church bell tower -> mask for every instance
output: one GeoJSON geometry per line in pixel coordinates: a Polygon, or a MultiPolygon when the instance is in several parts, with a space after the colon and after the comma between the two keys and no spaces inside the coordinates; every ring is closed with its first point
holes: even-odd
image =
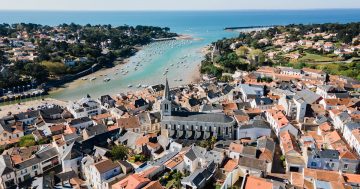
{"type": "Polygon", "coordinates": [[[161,115],[164,116],[171,116],[172,106],[171,108],[172,104],[172,103],[171,99],[169,86],[167,78],[166,79],[166,80],[164,92],[163,98],[161,102],[161,115]]]}

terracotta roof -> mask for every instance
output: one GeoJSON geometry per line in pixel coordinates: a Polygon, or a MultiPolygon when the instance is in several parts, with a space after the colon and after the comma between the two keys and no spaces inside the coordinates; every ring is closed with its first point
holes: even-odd
{"type": "Polygon", "coordinates": [[[147,143],[146,144],[146,145],[153,149],[155,149],[161,145],[158,143],[149,142],[147,143]]]}
{"type": "Polygon", "coordinates": [[[298,187],[303,188],[304,186],[304,179],[302,174],[297,172],[291,172],[291,184],[298,187]]]}
{"type": "Polygon", "coordinates": [[[273,183],[270,182],[262,178],[255,177],[253,176],[249,176],[246,181],[245,188],[246,189],[272,189],[273,187],[273,183]]]}
{"type": "Polygon", "coordinates": [[[149,175],[158,169],[159,169],[159,166],[154,166],[152,167],[147,169],[139,173],[139,176],[144,177],[149,177],[149,175]]]}
{"type": "Polygon", "coordinates": [[[352,132],[353,137],[354,136],[357,141],[360,141],[360,129],[353,129],[352,132]]]}
{"type": "Polygon", "coordinates": [[[339,105],[349,105],[351,101],[351,99],[349,98],[343,98],[339,99],[324,99],[324,102],[328,105],[334,106],[339,105]]]}
{"type": "Polygon", "coordinates": [[[238,160],[230,159],[229,159],[225,164],[223,169],[227,172],[231,172],[232,171],[236,168],[238,164],[238,160]]]}
{"type": "Polygon", "coordinates": [[[111,117],[111,114],[109,113],[103,113],[105,114],[101,114],[93,116],[92,119],[96,120],[100,120],[105,119],[111,117]]]}
{"type": "Polygon", "coordinates": [[[304,168],[304,173],[303,173],[305,177],[309,177],[315,179],[323,181],[325,181],[332,182],[330,181],[344,183],[345,181],[344,179],[339,172],[335,171],[331,171],[323,170],[312,169],[304,168]]]}
{"type": "Polygon", "coordinates": [[[112,189],[134,189],[139,188],[143,185],[151,181],[147,178],[141,176],[137,174],[133,174],[128,176],[122,180],[116,183],[112,186],[112,189]]]}
{"type": "Polygon", "coordinates": [[[337,142],[341,140],[341,138],[337,131],[333,131],[325,135],[325,139],[327,143],[328,142],[331,144],[337,142]]]}
{"type": "Polygon", "coordinates": [[[231,144],[230,142],[229,150],[233,152],[241,153],[243,149],[244,146],[241,144],[232,142],[231,144]]]}
{"type": "Polygon", "coordinates": [[[360,175],[358,174],[354,174],[344,173],[343,176],[345,181],[351,183],[356,183],[360,184],[360,175]]]}
{"type": "Polygon", "coordinates": [[[262,113],[261,109],[257,108],[249,108],[245,110],[245,113],[250,114],[261,114],[262,113]]]}
{"type": "Polygon", "coordinates": [[[180,155],[180,154],[176,156],[171,159],[164,164],[165,166],[166,167],[170,169],[174,168],[175,167],[180,164],[180,163],[184,161],[183,159],[183,155],[180,155]]]}
{"type": "Polygon", "coordinates": [[[138,138],[135,142],[136,145],[141,146],[147,144],[150,140],[151,138],[155,138],[156,136],[156,134],[148,134],[144,136],[138,138]]]}
{"type": "Polygon", "coordinates": [[[289,125],[289,121],[286,117],[282,112],[283,111],[279,111],[271,109],[266,111],[271,115],[271,117],[277,122],[277,126],[281,128],[282,127],[287,125],[288,123],[289,125]]]}
{"type": "Polygon", "coordinates": [[[272,162],[273,160],[273,154],[270,150],[266,149],[264,149],[260,155],[259,158],[261,160],[266,160],[268,162],[272,162]]]}
{"type": "Polygon", "coordinates": [[[101,174],[116,168],[121,166],[118,164],[120,163],[114,162],[111,160],[104,160],[99,162],[93,165],[95,166],[95,167],[100,173],[101,174]]]}
{"type": "Polygon", "coordinates": [[[280,138],[282,149],[283,149],[285,154],[289,153],[296,152],[301,154],[301,152],[296,140],[294,136],[287,131],[280,133],[280,138]]]}
{"type": "Polygon", "coordinates": [[[138,128],[140,127],[140,123],[137,117],[133,116],[135,117],[123,118],[121,118],[117,120],[117,126],[120,128],[126,128],[124,129],[133,128],[138,128]]]}
{"type": "Polygon", "coordinates": [[[341,152],[340,155],[341,160],[342,159],[346,159],[357,160],[358,159],[356,155],[348,150],[341,152]]]}
{"type": "Polygon", "coordinates": [[[249,116],[245,115],[234,115],[235,118],[238,123],[242,123],[250,121],[249,120],[249,116]]]}
{"type": "Polygon", "coordinates": [[[62,124],[58,125],[54,125],[50,127],[50,131],[52,132],[63,131],[65,127],[65,125],[60,125],[62,124]]]}
{"type": "Polygon", "coordinates": [[[142,188],[144,189],[163,189],[164,188],[160,183],[159,181],[153,181],[147,184],[147,185],[142,188]]]}
{"type": "Polygon", "coordinates": [[[324,132],[326,132],[331,131],[332,127],[328,122],[325,122],[319,125],[319,129],[324,132]]]}

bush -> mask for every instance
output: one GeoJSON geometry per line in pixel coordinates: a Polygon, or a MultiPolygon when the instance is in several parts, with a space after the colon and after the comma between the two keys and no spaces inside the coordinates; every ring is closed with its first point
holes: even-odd
{"type": "Polygon", "coordinates": [[[122,145],[117,145],[119,146],[115,146],[111,149],[110,153],[111,155],[111,159],[116,160],[122,160],[126,159],[127,155],[129,154],[129,150],[126,146],[122,145]]]}
{"type": "Polygon", "coordinates": [[[35,139],[33,135],[26,135],[20,138],[19,146],[22,147],[27,147],[36,145],[36,143],[35,139]]]}
{"type": "Polygon", "coordinates": [[[280,158],[281,161],[285,161],[285,156],[283,154],[280,158]]]}

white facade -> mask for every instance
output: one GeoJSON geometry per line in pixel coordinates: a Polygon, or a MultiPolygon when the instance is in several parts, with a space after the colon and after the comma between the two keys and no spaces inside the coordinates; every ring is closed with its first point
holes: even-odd
{"type": "Polygon", "coordinates": [[[258,127],[254,127],[243,129],[240,127],[238,127],[237,130],[237,139],[247,138],[251,138],[251,140],[255,140],[260,137],[263,136],[269,136],[270,138],[271,133],[271,129],[269,128],[258,127]]]}
{"type": "Polygon", "coordinates": [[[86,97],[87,98],[83,98],[76,102],[70,102],[67,107],[68,111],[74,116],[74,118],[88,117],[96,115],[101,114],[101,108],[100,104],[96,101],[86,97]]]}

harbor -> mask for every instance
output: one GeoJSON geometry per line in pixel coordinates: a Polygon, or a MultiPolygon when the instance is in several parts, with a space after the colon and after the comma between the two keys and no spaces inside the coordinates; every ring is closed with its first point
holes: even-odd
{"type": "Polygon", "coordinates": [[[106,90],[108,94],[114,94],[136,90],[157,84],[166,77],[175,85],[181,85],[193,83],[200,79],[199,66],[204,54],[202,49],[205,44],[200,40],[196,40],[187,36],[174,40],[169,40],[159,41],[143,46],[136,55],[127,59],[121,64],[119,64],[112,68],[100,70],[80,78],[72,82],[66,84],[62,87],[54,89],[49,92],[49,97],[66,101],[80,98],[87,94],[97,98],[105,92],[106,90]]]}

